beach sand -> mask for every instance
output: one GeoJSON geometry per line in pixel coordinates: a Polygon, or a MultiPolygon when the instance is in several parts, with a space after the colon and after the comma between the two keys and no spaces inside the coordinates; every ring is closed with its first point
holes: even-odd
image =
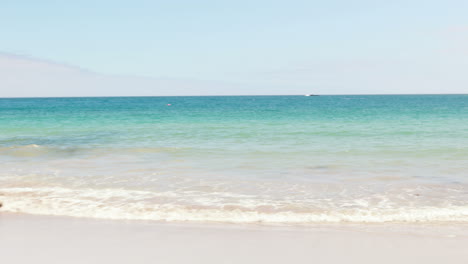
{"type": "Polygon", "coordinates": [[[459,225],[407,225],[403,224],[355,225],[342,224],[332,225],[320,225],[305,227],[277,227],[242,225],[166,223],[131,221],[116,221],[0,213],[0,255],[1,263],[13,264],[18,263],[114,263],[204,263],[365,263],[437,263],[464,264],[468,263],[468,227],[459,225]]]}

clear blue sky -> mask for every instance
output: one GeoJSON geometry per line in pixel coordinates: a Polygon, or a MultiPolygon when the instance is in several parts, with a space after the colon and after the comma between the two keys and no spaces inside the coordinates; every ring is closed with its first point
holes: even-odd
{"type": "Polygon", "coordinates": [[[463,76],[468,64],[468,0],[408,0],[380,1],[376,0],[278,1],[257,0],[217,1],[156,1],[144,0],[122,1],[117,0],[43,1],[2,0],[0,4],[0,52],[24,55],[74,65],[100,73],[221,81],[253,85],[310,86],[324,92],[339,93],[387,92],[392,89],[410,90],[428,78],[438,78],[430,82],[435,92],[444,82],[455,81],[451,86],[461,85],[452,92],[463,92],[464,87],[468,87],[468,79],[463,76]],[[403,81],[392,84],[395,78],[403,81]],[[382,82],[382,89],[376,86],[382,82]]]}

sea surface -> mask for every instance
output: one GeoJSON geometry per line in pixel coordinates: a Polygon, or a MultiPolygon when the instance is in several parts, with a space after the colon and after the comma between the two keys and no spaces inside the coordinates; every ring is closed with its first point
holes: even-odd
{"type": "Polygon", "coordinates": [[[336,222],[376,223],[393,222],[468,223],[468,95],[344,95],[340,96],[262,96],[42,98],[0,99],[0,200],[3,204],[2,211],[35,214],[114,219],[300,225],[336,222]]]}

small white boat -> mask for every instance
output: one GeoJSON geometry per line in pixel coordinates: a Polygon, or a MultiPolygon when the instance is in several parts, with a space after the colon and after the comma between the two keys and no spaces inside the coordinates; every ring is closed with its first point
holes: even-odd
{"type": "Polygon", "coordinates": [[[305,96],[317,96],[319,95],[311,94],[305,94],[305,96]]]}

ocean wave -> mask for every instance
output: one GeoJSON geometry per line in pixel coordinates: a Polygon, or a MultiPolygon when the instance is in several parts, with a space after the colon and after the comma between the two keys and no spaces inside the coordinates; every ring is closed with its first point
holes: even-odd
{"type": "Polygon", "coordinates": [[[252,195],[242,195],[231,193],[216,193],[210,196],[206,196],[199,192],[189,191],[184,193],[171,191],[163,192],[156,192],[119,189],[72,189],[57,187],[45,188],[6,188],[0,189],[0,199],[3,203],[2,210],[7,212],[107,219],[169,221],[267,224],[302,225],[318,223],[370,223],[403,222],[411,223],[418,222],[468,222],[468,205],[457,203],[438,205],[419,205],[412,203],[405,203],[397,204],[389,197],[380,197],[379,205],[370,205],[369,200],[363,199],[351,199],[347,201],[335,201],[328,199],[311,201],[307,200],[288,200],[282,201],[263,198],[252,195]]]}

